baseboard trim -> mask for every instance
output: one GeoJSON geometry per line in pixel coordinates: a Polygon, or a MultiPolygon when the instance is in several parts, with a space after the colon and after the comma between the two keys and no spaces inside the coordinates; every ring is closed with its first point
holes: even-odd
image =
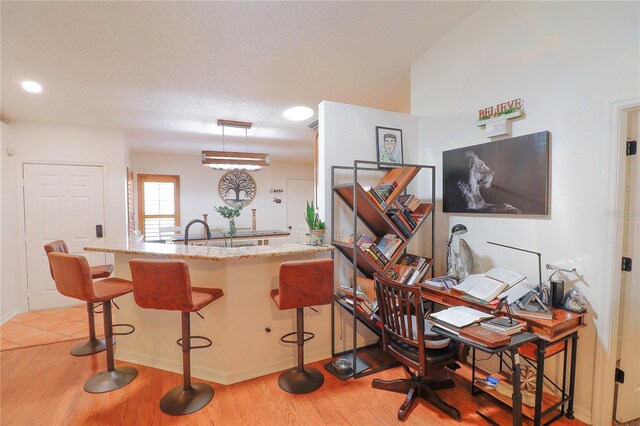
{"type": "MultiPolygon", "coordinates": [[[[291,368],[295,365],[295,359],[284,359],[257,367],[234,371],[229,372],[218,369],[192,365],[191,367],[192,377],[225,385],[229,385],[276,372],[291,368]]],[[[128,350],[116,349],[115,357],[117,360],[173,372],[175,373],[182,374],[182,362],[169,359],[156,357],[146,354],[128,350]]],[[[331,352],[327,350],[321,350],[304,354],[306,363],[316,362],[331,357],[331,352]]]]}
{"type": "Polygon", "coordinates": [[[1,325],[8,321],[16,315],[22,312],[21,311],[19,308],[15,308],[10,311],[6,313],[0,317],[0,325],[1,325]]]}
{"type": "Polygon", "coordinates": [[[586,409],[582,407],[576,406],[574,406],[574,414],[575,418],[587,424],[588,425],[592,424],[592,420],[591,422],[592,416],[591,411],[590,409],[586,409]]]}

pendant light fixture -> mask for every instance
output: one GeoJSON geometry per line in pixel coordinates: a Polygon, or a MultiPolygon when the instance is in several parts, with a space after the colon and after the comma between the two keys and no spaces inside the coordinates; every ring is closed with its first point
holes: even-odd
{"type": "Polygon", "coordinates": [[[245,151],[248,138],[248,129],[252,127],[252,123],[218,119],[217,124],[222,127],[223,147],[223,151],[202,151],[201,159],[203,165],[215,170],[233,170],[256,171],[260,170],[269,166],[269,155],[262,153],[238,152],[228,152],[224,150],[225,142],[225,127],[245,128],[245,151]]]}

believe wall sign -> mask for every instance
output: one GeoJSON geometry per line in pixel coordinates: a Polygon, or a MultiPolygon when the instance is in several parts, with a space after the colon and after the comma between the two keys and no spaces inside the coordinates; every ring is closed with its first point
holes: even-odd
{"type": "Polygon", "coordinates": [[[524,111],[523,102],[521,98],[519,98],[479,110],[477,124],[478,127],[486,126],[486,136],[491,137],[508,134],[511,134],[511,128],[510,123],[508,120],[522,115],[524,111]]]}

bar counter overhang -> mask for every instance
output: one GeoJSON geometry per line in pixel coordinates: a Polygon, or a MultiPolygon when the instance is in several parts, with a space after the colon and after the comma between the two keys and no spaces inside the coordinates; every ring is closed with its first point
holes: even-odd
{"type": "MultiPolygon", "coordinates": [[[[271,301],[270,291],[278,287],[278,275],[280,264],[287,261],[327,258],[334,247],[297,244],[227,248],[173,244],[141,243],[107,243],[103,247],[84,247],[86,251],[113,253],[115,258],[115,276],[131,280],[128,261],[135,258],[150,258],[183,259],[189,263],[192,286],[222,288],[224,296],[201,311],[204,319],[192,313],[191,324],[191,336],[206,336],[214,342],[209,348],[191,351],[192,376],[222,384],[230,384],[293,367],[295,359],[296,346],[280,343],[280,336],[296,330],[295,311],[279,311],[271,301]]],[[[180,336],[180,312],[141,309],[136,305],[132,293],[115,299],[121,310],[114,309],[114,323],[129,323],[137,327],[132,335],[118,337],[115,352],[116,359],[178,373],[182,373],[182,353],[175,343],[180,336]]],[[[331,304],[305,312],[305,330],[313,332],[316,337],[305,344],[305,363],[331,357],[331,304]]]]}

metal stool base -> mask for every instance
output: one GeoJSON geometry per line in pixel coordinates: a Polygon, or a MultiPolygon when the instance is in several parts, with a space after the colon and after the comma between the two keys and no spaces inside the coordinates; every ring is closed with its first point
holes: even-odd
{"type": "Polygon", "coordinates": [[[206,383],[198,382],[192,384],[189,390],[185,390],[183,386],[179,386],[174,388],[165,394],[160,401],[160,409],[167,414],[176,416],[189,414],[197,411],[203,408],[213,399],[214,393],[214,389],[206,383]]]}
{"type": "Polygon", "coordinates": [[[298,371],[297,367],[286,371],[281,374],[278,379],[279,386],[285,391],[294,394],[304,394],[312,392],[321,387],[324,381],[324,377],[317,369],[311,368],[306,368],[302,371],[298,371]]]}
{"type": "Polygon", "coordinates": [[[135,368],[127,366],[123,366],[110,371],[104,371],[95,375],[85,382],[84,389],[86,392],[93,393],[103,393],[112,391],[123,387],[133,381],[139,373],[135,368]]]}
{"type": "MultiPolygon", "coordinates": [[[[70,352],[71,355],[80,357],[85,356],[96,354],[102,352],[106,350],[106,341],[103,339],[90,339],[85,342],[77,345],[72,348],[70,352]]],[[[113,343],[115,344],[115,339],[113,339],[113,343]]]]}

